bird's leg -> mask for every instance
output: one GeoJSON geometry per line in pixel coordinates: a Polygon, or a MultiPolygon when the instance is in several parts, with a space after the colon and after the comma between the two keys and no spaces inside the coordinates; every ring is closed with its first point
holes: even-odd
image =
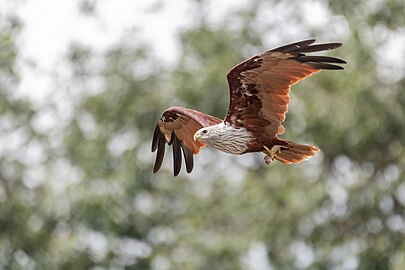
{"type": "Polygon", "coordinates": [[[264,158],[266,164],[270,164],[274,161],[277,154],[277,153],[281,153],[281,152],[284,147],[280,145],[274,145],[270,150],[267,146],[263,145],[264,148],[263,153],[265,153],[266,154],[264,158]]]}

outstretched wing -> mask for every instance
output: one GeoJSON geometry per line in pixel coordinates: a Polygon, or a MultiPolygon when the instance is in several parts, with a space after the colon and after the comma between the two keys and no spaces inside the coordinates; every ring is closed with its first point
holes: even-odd
{"type": "Polygon", "coordinates": [[[164,156],[166,143],[173,146],[174,176],[177,176],[181,169],[182,157],[181,151],[183,153],[187,172],[190,173],[193,168],[193,155],[198,153],[201,147],[205,147],[205,144],[201,142],[196,142],[192,139],[195,132],[201,128],[214,125],[222,122],[220,119],[197,111],[181,107],[175,106],[164,111],[154,132],[152,144],[152,152],[157,151],[156,159],[153,172],[156,173],[161,167],[164,156]]]}
{"type": "Polygon", "coordinates": [[[290,87],[294,84],[308,76],[323,69],[333,70],[344,69],[336,64],[342,64],[347,63],[341,59],[325,56],[306,56],[305,53],[321,51],[334,49],[340,47],[342,43],[329,43],[312,45],[316,39],[311,39],[290,44],[279,47],[255,56],[237,65],[228,73],[227,77],[230,89],[230,103],[228,112],[225,121],[230,123],[235,126],[241,126],[254,133],[257,137],[266,136],[275,136],[284,132],[284,128],[281,123],[285,120],[285,115],[288,109],[290,87]]]}

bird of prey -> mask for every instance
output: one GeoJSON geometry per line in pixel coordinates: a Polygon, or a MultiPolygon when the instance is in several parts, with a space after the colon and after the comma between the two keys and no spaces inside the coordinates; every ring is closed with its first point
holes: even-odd
{"type": "Polygon", "coordinates": [[[152,152],[158,151],[153,171],[155,173],[160,169],[164,156],[166,143],[173,148],[174,177],[180,173],[183,153],[187,173],[191,172],[194,166],[193,155],[198,154],[201,148],[207,145],[227,153],[238,155],[251,152],[263,152],[265,155],[264,160],[267,165],[276,160],[286,164],[297,163],[314,156],[319,150],[314,146],[299,144],[278,137],[285,131],[282,125],[288,110],[290,87],[310,75],[323,69],[328,70],[337,70],[344,69],[337,64],[346,64],[344,60],[332,57],[315,55],[306,55],[306,53],[330,50],[340,47],[342,43],[332,43],[314,44],[315,39],[310,39],[282,46],[251,57],[232,68],[227,75],[230,92],[230,101],[228,111],[224,120],[195,110],[177,106],[171,107],[164,111],[155,129],[152,144],[152,152]]]}

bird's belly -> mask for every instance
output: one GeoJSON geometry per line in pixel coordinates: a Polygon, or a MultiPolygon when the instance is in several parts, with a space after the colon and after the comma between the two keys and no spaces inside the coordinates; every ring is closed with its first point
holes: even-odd
{"type": "Polygon", "coordinates": [[[218,150],[231,154],[238,155],[245,153],[248,149],[246,146],[247,145],[242,145],[229,143],[229,144],[216,145],[212,146],[218,150]]]}

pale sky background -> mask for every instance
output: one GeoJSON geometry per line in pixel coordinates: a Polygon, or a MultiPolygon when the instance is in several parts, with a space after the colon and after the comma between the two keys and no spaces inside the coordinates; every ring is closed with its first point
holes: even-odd
{"type": "MultiPolygon", "coordinates": [[[[82,44],[95,50],[101,52],[119,41],[129,31],[136,29],[140,33],[139,40],[150,43],[152,52],[160,59],[167,63],[173,63],[177,58],[179,53],[176,41],[176,34],[180,28],[193,23],[192,8],[195,1],[179,0],[169,2],[156,0],[152,1],[112,0],[97,1],[95,16],[88,16],[79,11],[79,0],[70,0],[60,1],[46,0],[14,1],[0,0],[0,16],[6,16],[12,11],[16,11],[17,16],[22,20],[24,27],[17,40],[20,55],[21,81],[17,91],[23,96],[27,96],[32,100],[39,103],[46,98],[52,89],[53,75],[59,75],[64,73],[65,57],[70,44],[74,42],[82,44]],[[29,65],[30,62],[36,63],[35,69],[29,65]]],[[[227,0],[217,1],[211,0],[210,5],[217,7],[210,13],[213,22],[216,18],[220,18],[224,13],[246,4],[248,0],[227,0]]]]}

